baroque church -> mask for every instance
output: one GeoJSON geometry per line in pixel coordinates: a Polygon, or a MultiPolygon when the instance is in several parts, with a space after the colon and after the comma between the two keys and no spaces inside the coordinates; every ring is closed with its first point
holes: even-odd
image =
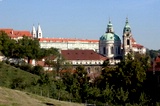
{"type": "Polygon", "coordinates": [[[120,37],[116,34],[115,33],[113,27],[113,26],[110,20],[109,19],[109,24],[108,22],[106,33],[101,36],[99,40],[99,53],[108,58],[109,58],[110,62],[110,64],[111,64],[115,65],[113,64],[120,62],[120,60],[128,54],[131,53],[137,52],[141,54],[145,54],[146,52],[146,48],[141,45],[136,43],[133,37],[131,32],[131,28],[128,21],[128,18],[126,18],[126,20],[125,25],[123,29],[122,42],[121,41],[120,37]]]}

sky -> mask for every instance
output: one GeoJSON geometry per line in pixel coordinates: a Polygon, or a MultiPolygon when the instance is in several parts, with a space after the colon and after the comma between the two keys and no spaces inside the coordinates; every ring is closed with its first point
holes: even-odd
{"type": "Polygon", "coordinates": [[[41,27],[43,32],[43,37],[56,38],[68,38],[91,39],[98,39],[105,33],[106,29],[109,19],[110,19],[113,25],[115,33],[122,39],[123,30],[127,16],[131,27],[133,37],[138,43],[143,45],[147,48],[152,49],[160,49],[160,5],[160,0],[0,0],[0,28],[12,28],[15,30],[26,30],[31,31],[33,24],[37,29],[39,23],[41,27]]]}

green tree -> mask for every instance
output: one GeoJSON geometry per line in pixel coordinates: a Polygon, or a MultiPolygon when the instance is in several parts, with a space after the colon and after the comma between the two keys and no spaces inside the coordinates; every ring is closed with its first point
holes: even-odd
{"type": "Polygon", "coordinates": [[[139,102],[140,94],[142,91],[142,86],[144,82],[146,79],[146,70],[148,67],[148,58],[144,57],[139,58],[141,59],[131,59],[131,58],[121,62],[118,65],[116,69],[115,67],[115,71],[112,71],[112,76],[108,81],[110,84],[114,86],[114,89],[118,89],[123,88],[124,93],[125,92],[129,92],[128,97],[128,101],[131,103],[137,103],[139,102]]]}
{"type": "Polygon", "coordinates": [[[81,97],[82,103],[83,103],[88,99],[89,87],[89,80],[90,80],[88,76],[87,77],[87,72],[83,66],[80,66],[76,68],[76,72],[74,73],[74,77],[77,78],[79,84],[80,90],[79,89],[79,94],[81,97]]]}
{"type": "Polygon", "coordinates": [[[5,32],[1,31],[0,34],[0,49],[2,54],[8,58],[17,57],[18,53],[18,49],[16,43],[16,41],[12,39],[9,38],[9,37],[5,32]]]}
{"type": "Polygon", "coordinates": [[[141,95],[141,92],[143,92],[143,87],[142,89],[145,79],[146,81],[146,70],[147,70],[149,66],[148,57],[144,56],[137,55],[136,59],[131,56],[129,54],[124,61],[123,59],[117,66],[110,66],[105,64],[108,62],[104,62],[103,66],[102,67],[102,71],[101,76],[97,78],[95,82],[99,88],[102,92],[102,95],[108,100],[104,100],[105,102],[108,101],[109,103],[113,102],[112,103],[117,105],[116,103],[123,105],[128,102],[129,103],[133,104],[134,103],[138,103],[140,102],[139,99],[141,95]],[[110,84],[107,86],[105,85],[110,84]],[[105,95],[106,92],[106,97],[105,95]],[[114,101],[113,99],[114,97],[114,101]]]}
{"type": "Polygon", "coordinates": [[[23,37],[23,38],[19,40],[18,41],[20,55],[18,56],[22,58],[27,58],[28,62],[29,63],[31,59],[35,59],[38,58],[37,54],[39,53],[40,49],[40,47],[38,39],[34,39],[24,36],[23,37]]]}

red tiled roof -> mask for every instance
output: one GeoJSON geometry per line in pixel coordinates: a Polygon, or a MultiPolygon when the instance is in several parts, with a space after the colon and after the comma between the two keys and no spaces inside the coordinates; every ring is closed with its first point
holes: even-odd
{"type": "Polygon", "coordinates": [[[47,66],[46,65],[44,61],[37,61],[37,65],[43,66],[47,66]]]}
{"type": "Polygon", "coordinates": [[[97,53],[92,50],[61,50],[62,56],[67,60],[106,60],[107,58],[97,53]]]}
{"type": "Polygon", "coordinates": [[[0,31],[5,31],[3,32],[8,33],[6,34],[12,38],[16,38],[21,37],[25,35],[25,36],[32,37],[31,33],[28,31],[21,31],[10,29],[0,29],[0,31]]]}
{"type": "Polygon", "coordinates": [[[23,35],[31,37],[32,36],[30,32],[28,31],[14,31],[14,35],[17,36],[25,36],[23,35]]]}
{"type": "Polygon", "coordinates": [[[70,38],[40,38],[39,41],[42,42],[73,42],[77,41],[84,42],[97,43],[100,41],[98,40],[94,40],[82,39],[78,39],[74,38],[76,39],[72,38],[74,39],[70,38]]]}
{"type": "Polygon", "coordinates": [[[132,44],[132,47],[141,48],[145,47],[139,44],[132,44]]]}

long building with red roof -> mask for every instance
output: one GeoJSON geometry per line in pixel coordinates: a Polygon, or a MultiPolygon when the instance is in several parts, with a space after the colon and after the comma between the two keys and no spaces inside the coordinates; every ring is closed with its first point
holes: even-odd
{"type": "Polygon", "coordinates": [[[4,31],[9,37],[16,40],[19,39],[23,38],[23,36],[25,36],[32,37],[32,33],[31,35],[30,31],[14,30],[15,29],[5,28],[6,29],[1,28],[0,31],[4,31]]]}
{"type": "MultiPolygon", "coordinates": [[[[100,72],[101,68],[101,66],[106,59],[107,61],[107,57],[104,56],[92,50],[62,50],[60,51],[62,55],[65,60],[64,64],[67,64],[68,63],[72,65],[74,70],[77,66],[81,66],[81,65],[85,66],[86,69],[88,73],[96,72],[100,72]]],[[[47,61],[49,59],[53,61],[57,61],[57,57],[53,56],[48,56],[50,57],[45,57],[40,61],[35,62],[34,60],[30,63],[33,65],[38,65],[43,66],[46,71],[51,70],[53,70],[53,66],[48,65],[45,61],[47,61]]]]}

